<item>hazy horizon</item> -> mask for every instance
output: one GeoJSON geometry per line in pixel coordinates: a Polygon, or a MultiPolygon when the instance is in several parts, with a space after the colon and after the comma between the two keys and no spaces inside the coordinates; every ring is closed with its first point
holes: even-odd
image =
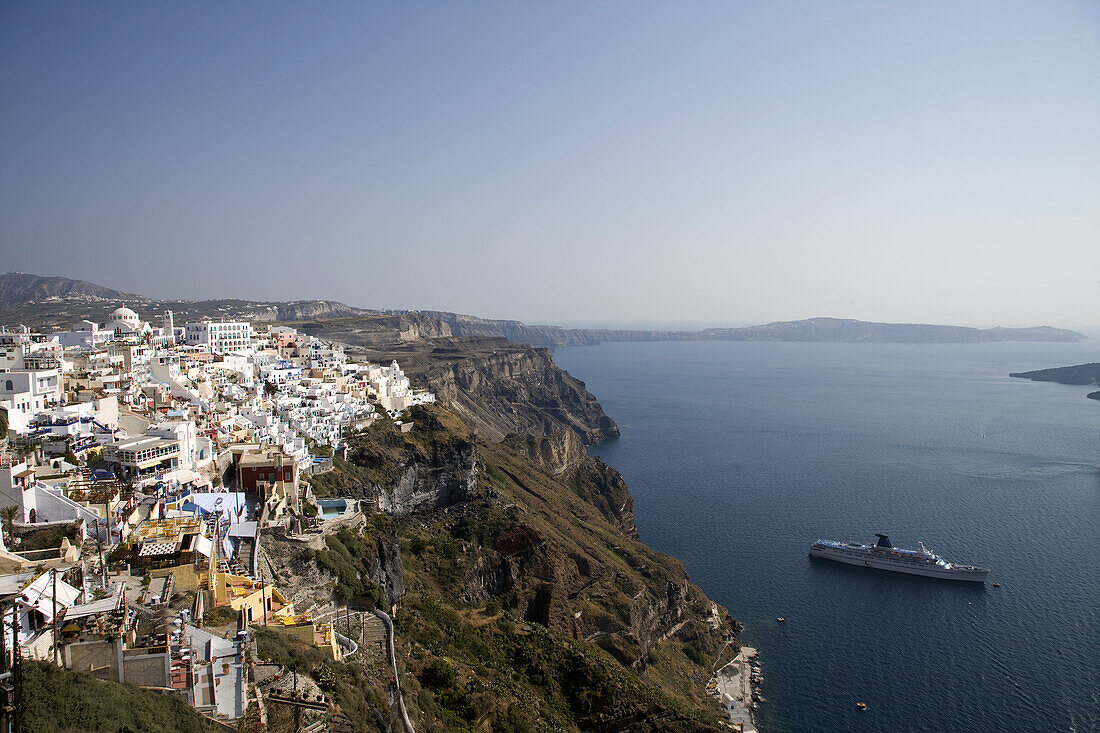
{"type": "MultiPolygon", "coordinates": [[[[777,319],[764,321],[636,320],[613,321],[596,319],[589,319],[576,321],[553,319],[541,321],[526,321],[506,314],[490,315],[482,313],[463,313],[455,311],[445,311],[491,319],[523,321],[528,326],[555,326],[570,329],[693,331],[715,328],[741,328],[774,323],[777,319]]],[[[860,317],[853,320],[880,323],[905,323],[931,325],[960,326],[984,329],[997,327],[1020,328],[1043,326],[1074,330],[1091,339],[1100,338],[1100,325],[1071,321],[1056,323],[1015,323],[933,322],[925,320],[903,321],[885,321],[871,317],[860,317]]],[[[382,310],[404,310],[437,311],[442,309],[412,308],[400,308],[352,303],[344,303],[353,307],[382,310]]],[[[196,302],[207,299],[185,299],[163,298],[144,293],[130,293],[147,300],[196,302]]],[[[818,313],[782,320],[793,321],[815,318],[837,318],[831,315],[818,313]]],[[[236,296],[214,295],[209,300],[237,299],[246,300],[236,296]]],[[[50,277],[67,276],[47,273],[25,273],[21,274],[50,277]]],[[[268,302],[289,302],[285,301],[264,299],[268,302]]],[[[107,286],[102,283],[93,284],[107,286]]]]}
{"type": "Polygon", "coordinates": [[[0,269],[75,278],[153,298],[331,299],[362,307],[441,310],[541,324],[600,323],[745,325],[818,316],[987,327],[1041,325],[1094,330],[1100,286],[1100,5],[1082,0],[1043,3],[575,3],[351,4],[6,2],[0,9],[0,269]]]}

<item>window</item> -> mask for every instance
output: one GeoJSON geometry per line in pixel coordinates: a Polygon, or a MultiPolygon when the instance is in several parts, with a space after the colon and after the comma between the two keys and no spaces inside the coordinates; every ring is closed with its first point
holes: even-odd
{"type": "Polygon", "coordinates": [[[12,391],[14,390],[13,381],[9,379],[10,380],[6,380],[5,387],[6,391],[12,391]]]}

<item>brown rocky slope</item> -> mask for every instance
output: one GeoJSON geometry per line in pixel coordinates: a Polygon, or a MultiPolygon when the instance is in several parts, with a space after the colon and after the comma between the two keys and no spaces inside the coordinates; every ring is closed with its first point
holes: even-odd
{"type": "Polygon", "coordinates": [[[326,576],[339,603],[395,605],[403,693],[420,730],[716,730],[721,724],[721,709],[702,692],[712,667],[737,651],[734,620],[690,582],[680,561],[646,547],[637,537],[628,490],[616,470],[587,455],[577,433],[570,429],[543,436],[513,434],[500,442],[486,441],[452,411],[440,407],[417,410],[415,430],[406,434],[382,422],[349,438],[348,461],[338,460],[338,471],[314,482],[318,491],[377,498],[385,513],[359,527],[328,538],[328,545],[313,561],[326,576]]]}

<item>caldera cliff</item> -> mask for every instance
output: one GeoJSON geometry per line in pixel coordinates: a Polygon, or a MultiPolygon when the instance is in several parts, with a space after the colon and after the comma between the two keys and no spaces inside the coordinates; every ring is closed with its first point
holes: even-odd
{"type": "MultiPolygon", "coordinates": [[[[337,609],[377,606],[394,612],[401,694],[417,730],[616,731],[715,731],[723,727],[722,709],[703,691],[713,666],[732,657],[738,649],[735,620],[691,582],[679,560],[648,548],[637,535],[630,492],[618,471],[586,453],[585,445],[618,432],[584,384],[555,367],[546,350],[500,345],[421,364],[441,404],[410,410],[411,432],[383,419],[348,437],[346,454],[335,457],[336,470],[310,479],[315,494],[362,499],[370,509],[362,517],[313,541],[309,550],[272,536],[264,566],[297,603],[337,609]]],[[[344,721],[364,729],[400,730],[393,679],[383,657],[365,654],[332,667],[329,685],[344,721]]]]}

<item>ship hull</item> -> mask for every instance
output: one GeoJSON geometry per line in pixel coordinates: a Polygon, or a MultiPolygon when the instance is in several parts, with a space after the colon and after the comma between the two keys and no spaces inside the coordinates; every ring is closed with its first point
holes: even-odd
{"type": "Polygon", "coordinates": [[[963,582],[984,582],[989,573],[987,569],[942,568],[934,566],[910,566],[900,565],[871,555],[861,556],[834,554],[827,548],[812,547],[809,552],[810,556],[862,567],[868,567],[888,571],[963,582]]]}

